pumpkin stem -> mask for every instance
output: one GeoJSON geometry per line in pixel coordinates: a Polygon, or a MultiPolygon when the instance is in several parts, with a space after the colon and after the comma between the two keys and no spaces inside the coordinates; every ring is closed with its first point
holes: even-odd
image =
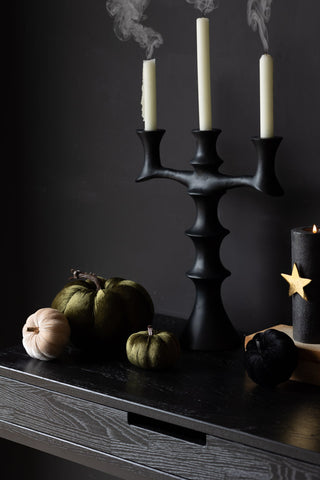
{"type": "Polygon", "coordinates": [[[73,276],[70,278],[77,279],[81,279],[88,280],[92,281],[95,285],[97,289],[97,291],[101,289],[102,287],[98,278],[96,274],[92,273],[83,272],[79,271],[81,270],[71,269],[71,272],[73,276]]]}
{"type": "Polygon", "coordinates": [[[39,327],[28,327],[27,330],[27,332],[30,332],[39,333],[39,327]]]}
{"type": "Polygon", "coordinates": [[[148,335],[151,336],[153,335],[153,329],[151,325],[150,324],[147,328],[148,332],[148,335]]]}

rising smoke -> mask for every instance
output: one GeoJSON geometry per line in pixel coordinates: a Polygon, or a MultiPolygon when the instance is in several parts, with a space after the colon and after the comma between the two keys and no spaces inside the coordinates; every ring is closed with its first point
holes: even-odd
{"type": "Polygon", "coordinates": [[[271,6],[272,0],[248,0],[247,5],[247,17],[249,26],[255,31],[258,29],[264,50],[268,52],[269,48],[268,29],[267,31],[266,23],[270,20],[271,14],[271,6]]]}
{"type": "Polygon", "coordinates": [[[207,15],[208,14],[219,6],[219,0],[185,0],[190,4],[194,4],[195,8],[201,11],[203,15],[207,15]]]}
{"type": "Polygon", "coordinates": [[[151,28],[143,26],[142,22],[147,18],[144,13],[151,0],[106,0],[106,6],[107,10],[112,17],[114,17],[114,30],[117,37],[121,40],[125,41],[133,38],[142,48],[146,50],[146,58],[149,59],[152,57],[154,49],[160,46],[163,42],[162,36],[151,28]]]}

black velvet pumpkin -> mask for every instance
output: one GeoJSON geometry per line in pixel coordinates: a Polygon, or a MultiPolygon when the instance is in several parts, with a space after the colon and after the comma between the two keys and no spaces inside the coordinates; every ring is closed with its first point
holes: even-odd
{"type": "Polygon", "coordinates": [[[283,332],[273,329],[269,329],[265,331],[258,333],[248,342],[245,353],[245,367],[250,378],[256,383],[263,386],[274,386],[289,379],[297,365],[298,359],[298,350],[293,341],[288,335],[283,332]]]}

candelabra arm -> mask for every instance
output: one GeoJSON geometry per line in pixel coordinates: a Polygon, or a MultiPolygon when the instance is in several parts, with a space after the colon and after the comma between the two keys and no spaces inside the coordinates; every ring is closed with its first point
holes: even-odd
{"type": "Polygon", "coordinates": [[[174,169],[170,169],[160,166],[160,168],[150,170],[150,169],[146,172],[144,168],[140,175],[140,176],[136,178],[136,182],[142,182],[154,178],[162,178],[171,179],[176,181],[188,187],[190,182],[190,180],[192,173],[191,171],[179,171],[174,169]]]}
{"type": "Polygon", "coordinates": [[[221,186],[226,190],[227,190],[240,187],[253,187],[253,178],[255,178],[251,175],[238,176],[233,176],[225,174],[220,174],[219,172],[216,176],[221,186]]]}
{"type": "Polygon", "coordinates": [[[189,188],[191,179],[193,172],[185,170],[177,170],[163,167],[161,164],[160,153],[160,142],[166,130],[158,130],[153,131],[137,130],[137,133],[143,145],[144,151],[144,165],[141,173],[136,180],[138,182],[146,181],[152,178],[165,178],[174,180],[188,187],[189,188]]]}
{"type": "Polygon", "coordinates": [[[219,185],[227,190],[234,188],[243,187],[247,186],[273,196],[279,196],[283,194],[283,191],[276,177],[275,170],[275,159],[276,153],[282,139],[282,137],[262,138],[253,136],[252,141],[255,147],[257,156],[257,167],[254,175],[233,176],[217,173],[216,178],[218,179],[219,185]]]}
{"type": "MultiPolygon", "coordinates": [[[[173,169],[166,168],[162,167],[160,171],[159,169],[153,177],[156,178],[165,178],[174,180],[188,187],[189,187],[190,181],[192,175],[192,171],[182,170],[180,171],[173,169]]],[[[139,179],[136,180],[139,181],[139,179]]]]}

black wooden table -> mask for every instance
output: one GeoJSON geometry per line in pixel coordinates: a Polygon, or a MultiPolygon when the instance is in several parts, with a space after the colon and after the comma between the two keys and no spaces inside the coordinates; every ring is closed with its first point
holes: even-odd
{"type": "Polygon", "coordinates": [[[264,480],[269,479],[320,480],[320,387],[289,381],[273,389],[265,389],[254,384],[244,372],[242,348],[229,352],[217,353],[184,352],[177,366],[170,371],[154,372],[141,370],[129,364],[125,358],[118,360],[90,360],[71,353],[59,361],[45,362],[30,359],[20,345],[0,351],[0,427],[1,437],[111,474],[123,479],[226,479],[264,480]]]}

